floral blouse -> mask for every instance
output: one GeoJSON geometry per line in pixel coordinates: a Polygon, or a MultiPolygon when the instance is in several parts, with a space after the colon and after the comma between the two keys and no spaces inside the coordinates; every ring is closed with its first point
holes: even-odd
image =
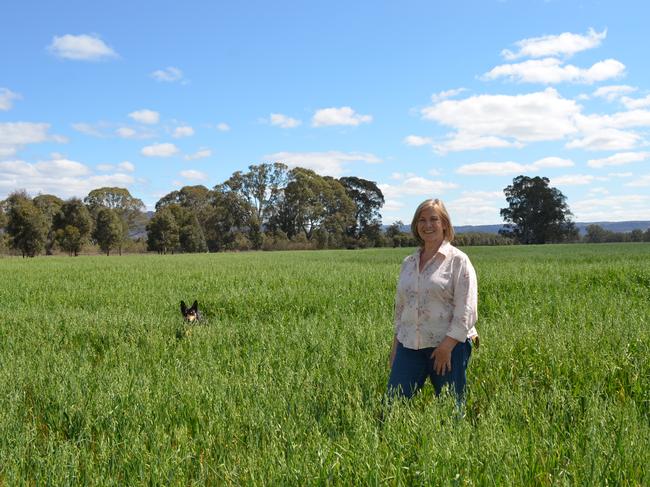
{"type": "Polygon", "coordinates": [[[398,341],[406,348],[419,349],[438,346],[447,335],[461,342],[478,335],[474,326],[477,320],[477,280],[475,271],[467,255],[444,240],[436,254],[419,269],[420,250],[406,257],[402,264],[397,289],[395,305],[395,330],[398,341]]]}

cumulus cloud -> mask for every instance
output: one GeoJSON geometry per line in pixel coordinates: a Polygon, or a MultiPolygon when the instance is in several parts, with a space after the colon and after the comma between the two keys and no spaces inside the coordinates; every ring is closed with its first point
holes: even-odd
{"type": "Polygon", "coordinates": [[[622,153],[618,153],[605,158],[595,159],[588,160],[587,165],[594,168],[601,168],[607,166],[618,166],[646,160],[650,157],[650,152],[624,152],[622,153]]]}
{"type": "Polygon", "coordinates": [[[621,101],[628,109],[633,110],[648,107],[650,107],[650,95],[647,95],[646,97],[634,99],[629,97],[621,97],[621,101]]]}
{"type": "Polygon", "coordinates": [[[159,122],[160,116],[158,112],[147,109],[144,109],[132,112],[128,116],[137,122],[145,124],[156,124],[159,122]]]}
{"type": "Polygon", "coordinates": [[[102,132],[101,127],[88,123],[82,122],[77,123],[72,124],[73,129],[83,134],[101,138],[107,136],[102,132]]]}
{"type": "Polygon", "coordinates": [[[650,187],[650,174],[646,174],[637,178],[633,181],[626,184],[626,186],[631,187],[650,187]]]}
{"type": "Polygon", "coordinates": [[[17,100],[22,98],[21,95],[17,94],[6,88],[0,88],[0,111],[7,111],[11,109],[13,105],[13,101],[17,100]]]}
{"type": "Polygon", "coordinates": [[[155,71],[151,73],[151,77],[158,81],[163,82],[175,82],[184,80],[182,71],[178,68],[174,67],[167,67],[167,68],[155,71]]]}
{"type": "Polygon", "coordinates": [[[117,53],[96,35],[88,35],[84,34],[80,35],[72,35],[69,34],[61,36],[55,36],[47,49],[58,57],[64,59],[88,61],[94,61],[118,57],[117,53]]]}
{"type": "Polygon", "coordinates": [[[185,156],[185,160],[195,160],[207,158],[211,156],[213,152],[209,149],[202,149],[192,154],[185,156]]]}
{"type": "Polygon", "coordinates": [[[194,135],[194,129],[190,126],[181,126],[175,128],[173,135],[174,138],[179,138],[186,137],[194,135]]]}
{"type": "Polygon", "coordinates": [[[163,143],[159,144],[156,144],[149,146],[144,147],[141,151],[141,154],[146,157],[171,157],[179,153],[179,149],[173,144],[169,143],[163,143]]]}
{"type": "Polygon", "coordinates": [[[457,89],[452,89],[440,92],[431,96],[431,100],[433,103],[437,103],[446,99],[454,97],[467,90],[464,88],[459,88],[457,89]]]}
{"type": "Polygon", "coordinates": [[[625,65],[614,59],[609,59],[595,63],[589,68],[585,69],[570,65],[565,65],[563,61],[555,58],[547,58],[539,60],[528,60],[520,63],[499,65],[483,75],[484,80],[494,80],[500,78],[505,78],[511,81],[530,83],[555,84],[564,82],[590,84],[622,76],[625,71],[625,65]]]}
{"type": "Polygon", "coordinates": [[[448,190],[455,189],[459,187],[456,183],[428,179],[420,176],[411,176],[401,180],[399,185],[383,184],[378,185],[385,197],[395,200],[401,198],[411,196],[435,197],[435,195],[443,193],[448,190]]]}
{"type": "Polygon", "coordinates": [[[526,57],[538,58],[552,56],[571,56],[579,52],[597,47],[601,44],[601,41],[605,39],[607,34],[607,29],[599,33],[592,28],[590,28],[586,35],[575,34],[567,32],[557,35],[548,35],[525,39],[515,42],[518,50],[514,52],[504,48],[501,54],[506,60],[513,60],[526,57]]]}
{"type": "Polygon", "coordinates": [[[499,176],[520,174],[528,172],[537,171],[543,169],[569,167],[575,166],[572,160],[556,157],[547,157],[538,160],[530,164],[523,164],[511,161],[503,162],[480,162],[461,166],[456,172],[460,174],[469,175],[495,175],[499,176]]]}
{"type": "Polygon", "coordinates": [[[217,130],[221,131],[222,132],[226,132],[231,130],[230,125],[224,122],[222,122],[217,125],[217,130]]]}
{"type": "Polygon", "coordinates": [[[607,181],[607,177],[600,177],[592,175],[582,174],[573,174],[550,178],[551,183],[552,185],[569,186],[582,185],[586,185],[590,184],[595,181],[607,181]]]}
{"type": "Polygon", "coordinates": [[[420,146],[429,145],[433,144],[433,139],[429,137],[426,137],[414,135],[410,135],[404,138],[404,143],[409,146],[420,146]]]}
{"type": "Polygon", "coordinates": [[[605,98],[609,102],[611,102],[621,98],[623,95],[634,92],[638,89],[632,86],[624,85],[612,85],[610,86],[604,86],[597,89],[593,92],[593,96],[601,98],[605,98]]]}
{"type": "Polygon", "coordinates": [[[269,118],[269,122],[271,125],[278,126],[282,128],[294,128],[302,124],[300,120],[292,118],[283,114],[277,113],[272,113],[269,118]]]}
{"type": "Polygon", "coordinates": [[[346,106],[338,108],[333,107],[317,110],[312,119],[312,124],[315,127],[330,126],[342,125],[347,126],[357,126],[363,123],[368,123],[372,121],[372,116],[357,114],[351,107],[346,106]]]}
{"type": "Polygon", "coordinates": [[[308,152],[302,153],[284,152],[280,152],[263,156],[263,159],[277,161],[285,163],[288,167],[301,167],[314,170],[318,174],[338,177],[343,174],[346,164],[356,162],[361,162],[373,164],[382,162],[380,158],[370,153],[352,152],[347,153],[336,151],[329,151],[327,152],[308,152]]]}
{"type": "Polygon", "coordinates": [[[196,170],[185,170],[180,172],[180,175],[184,178],[190,180],[203,181],[208,179],[208,176],[204,173],[200,171],[196,170]]]}
{"type": "Polygon", "coordinates": [[[500,210],[505,204],[504,196],[502,192],[498,191],[463,191],[460,197],[445,202],[446,206],[453,218],[453,225],[479,225],[488,222],[496,223],[501,221],[500,210]]]}
{"type": "Polygon", "coordinates": [[[601,221],[644,220],[650,220],[650,199],[649,195],[628,194],[626,195],[614,195],[595,198],[591,197],[576,201],[571,203],[571,208],[577,221],[590,221],[594,222],[601,221]]]}
{"type": "Polygon", "coordinates": [[[442,152],[486,148],[523,147],[527,142],[561,140],[577,132],[575,118],[580,112],[581,108],[575,101],[562,98],[554,88],[548,88],[544,91],[518,95],[478,95],[459,100],[446,100],[421,109],[422,117],[426,120],[431,120],[455,130],[448,139],[435,145],[436,149],[442,152]]]}
{"type": "Polygon", "coordinates": [[[602,128],[589,133],[581,138],[577,138],[567,143],[566,147],[570,149],[577,149],[606,151],[627,150],[636,147],[642,140],[641,136],[635,133],[612,128],[602,128]]]}
{"type": "Polygon", "coordinates": [[[61,136],[49,134],[50,124],[44,123],[18,122],[6,122],[0,124],[0,156],[6,157],[15,154],[22,146],[30,144],[48,142],[52,141],[62,143],[68,142],[66,138],[61,136]]]}
{"type": "Polygon", "coordinates": [[[87,196],[88,192],[99,187],[110,186],[126,187],[134,183],[133,177],[119,172],[114,174],[96,175],[85,165],[76,161],[53,158],[55,159],[34,163],[30,163],[20,160],[0,162],[0,197],[3,197],[17,188],[23,188],[30,194],[53,194],[63,198],[87,196]]]}

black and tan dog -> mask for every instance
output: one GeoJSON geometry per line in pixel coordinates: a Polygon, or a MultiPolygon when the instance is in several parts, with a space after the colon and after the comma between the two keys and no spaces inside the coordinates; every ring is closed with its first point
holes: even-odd
{"type": "Polygon", "coordinates": [[[181,312],[185,321],[190,323],[197,322],[201,320],[201,315],[198,309],[198,303],[196,299],[190,308],[187,307],[183,300],[180,304],[181,312]]]}

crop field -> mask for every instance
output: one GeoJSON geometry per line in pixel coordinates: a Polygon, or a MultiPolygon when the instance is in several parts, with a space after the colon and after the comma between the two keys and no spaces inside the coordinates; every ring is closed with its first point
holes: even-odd
{"type": "Polygon", "coordinates": [[[410,402],[386,405],[383,399],[387,378],[395,286],[400,263],[412,249],[174,255],[54,257],[0,259],[0,485],[572,485],[650,485],[650,244],[465,247],[478,272],[480,350],[475,350],[469,366],[467,403],[463,418],[450,396],[435,397],[430,386],[410,402]],[[205,318],[190,328],[182,323],[179,300],[198,301],[205,318]]]}

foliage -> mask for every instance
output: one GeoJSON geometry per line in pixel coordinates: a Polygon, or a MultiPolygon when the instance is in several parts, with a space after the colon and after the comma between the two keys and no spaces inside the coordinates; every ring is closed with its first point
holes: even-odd
{"type": "Polygon", "coordinates": [[[413,401],[386,409],[382,400],[388,376],[387,360],[392,338],[393,299],[400,262],[414,249],[153,256],[17,259],[0,259],[0,292],[3,302],[0,312],[0,459],[0,478],[5,485],[600,485],[650,485],[647,447],[650,442],[650,248],[648,244],[577,245],[465,248],[478,272],[480,349],[471,356],[465,417],[458,418],[451,397],[435,398],[428,386],[413,401]],[[205,320],[179,340],[175,333],[184,326],[178,308],[180,299],[197,299],[205,320]]]}
{"type": "Polygon", "coordinates": [[[23,257],[33,257],[41,253],[45,246],[48,232],[48,226],[46,217],[25,192],[13,192],[2,204],[6,218],[6,224],[5,229],[9,237],[11,247],[20,251],[23,257]]]}
{"type": "Polygon", "coordinates": [[[83,245],[89,241],[93,228],[93,220],[87,208],[81,200],[77,198],[71,198],[62,204],[58,213],[54,216],[52,225],[55,232],[57,242],[62,249],[72,255],[77,256],[83,245]]]}
{"type": "Polygon", "coordinates": [[[118,248],[123,241],[123,233],[124,229],[119,215],[114,209],[103,207],[98,211],[96,221],[93,237],[101,249],[108,256],[113,249],[118,248]]]}
{"type": "Polygon", "coordinates": [[[381,215],[379,211],[385,202],[383,194],[375,182],[356,177],[343,177],[338,180],[343,186],[347,194],[355,205],[355,223],[348,230],[348,235],[358,240],[364,237],[371,242],[378,243],[380,233],[376,232],[381,223],[381,215]]]}
{"type": "Polygon", "coordinates": [[[46,220],[48,231],[45,246],[45,251],[46,255],[52,255],[56,242],[56,229],[54,226],[54,219],[61,209],[64,201],[56,196],[47,194],[42,194],[33,198],[33,202],[41,211],[46,220]]]}
{"type": "Polygon", "coordinates": [[[148,249],[163,254],[169,252],[173,253],[179,246],[180,242],[179,235],[179,229],[172,211],[167,208],[163,208],[154,215],[147,226],[147,235],[148,233],[147,243],[148,249]]]}
{"type": "Polygon", "coordinates": [[[566,198],[558,189],[549,187],[549,179],[544,177],[536,177],[532,178],[522,175],[513,179],[513,183],[504,189],[505,196],[509,206],[500,210],[501,217],[507,222],[506,229],[501,231],[504,236],[511,237],[523,244],[531,244],[554,243],[566,241],[574,241],[578,239],[578,233],[570,218],[572,214],[566,202],[566,198]]]}

